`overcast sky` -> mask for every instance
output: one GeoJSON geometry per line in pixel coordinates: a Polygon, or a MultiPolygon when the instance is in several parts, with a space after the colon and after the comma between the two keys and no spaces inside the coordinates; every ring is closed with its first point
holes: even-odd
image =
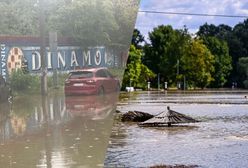
{"type": "MultiPolygon", "coordinates": [[[[210,14],[233,15],[244,15],[248,16],[248,0],[141,0],[140,9],[138,10],[144,10],[161,11],[168,12],[189,13],[210,14]]],[[[179,29],[183,28],[184,24],[188,28],[191,33],[197,32],[198,28],[205,23],[213,24],[217,25],[222,24],[226,24],[232,27],[238,23],[244,21],[244,18],[233,18],[213,17],[193,16],[171,15],[158,14],[142,13],[138,13],[136,25],[136,29],[137,27],[146,38],[149,31],[150,33],[153,29],[155,27],[162,24],[167,25],[172,25],[174,28],[179,29]]]]}

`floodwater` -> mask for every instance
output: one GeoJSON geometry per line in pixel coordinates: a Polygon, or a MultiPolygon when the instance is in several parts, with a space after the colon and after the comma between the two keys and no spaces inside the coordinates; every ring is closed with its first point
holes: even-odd
{"type": "Polygon", "coordinates": [[[202,92],[143,92],[136,94],[126,94],[121,96],[121,100],[116,108],[122,112],[126,112],[130,110],[134,110],[146,112],[153,114],[157,114],[165,110],[167,105],[174,110],[190,116],[202,122],[181,125],[176,127],[144,128],[138,126],[134,123],[122,123],[115,120],[105,162],[106,167],[114,166],[119,167],[147,167],[157,165],[174,165],[178,164],[187,165],[198,165],[199,167],[214,168],[218,167],[233,168],[240,168],[247,167],[248,163],[248,99],[244,97],[248,95],[248,91],[206,91],[202,92]]]}
{"type": "Polygon", "coordinates": [[[4,103],[0,104],[0,167],[9,168],[23,168],[44,167],[49,168],[86,167],[103,167],[104,160],[113,122],[113,111],[115,111],[117,99],[118,95],[114,94],[102,96],[66,97],[62,94],[55,94],[45,97],[30,95],[14,98],[12,103],[4,103]]]}

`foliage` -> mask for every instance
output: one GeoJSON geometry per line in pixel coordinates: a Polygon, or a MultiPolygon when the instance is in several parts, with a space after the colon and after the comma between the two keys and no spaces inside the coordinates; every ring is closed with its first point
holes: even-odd
{"type": "Polygon", "coordinates": [[[56,88],[63,87],[66,79],[68,76],[68,74],[66,73],[58,73],[57,71],[57,75],[56,77],[55,72],[52,73],[54,74],[49,74],[47,77],[47,84],[48,88],[56,88]]]}
{"type": "Polygon", "coordinates": [[[38,30],[38,24],[37,13],[35,7],[36,0],[11,0],[13,1],[5,2],[0,2],[0,12],[1,10],[0,17],[0,28],[1,34],[8,35],[30,35],[37,34],[38,30]]]}
{"type": "Polygon", "coordinates": [[[88,46],[93,45],[103,45],[109,42],[110,38],[108,32],[113,31],[119,28],[115,21],[113,13],[111,12],[113,8],[113,4],[110,0],[106,1],[96,1],[98,0],[87,1],[75,0],[75,1],[63,5],[59,7],[51,17],[49,21],[50,25],[61,34],[64,36],[74,37],[76,39],[81,42],[87,43],[88,46]]]}
{"type": "Polygon", "coordinates": [[[144,37],[138,29],[134,29],[133,35],[132,38],[132,43],[137,49],[141,49],[142,48],[141,43],[145,42],[145,41],[144,37]]]}
{"type": "Polygon", "coordinates": [[[19,70],[13,71],[11,74],[10,81],[11,89],[16,92],[16,91],[20,91],[23,92],[28,90],[33,91],[38,90],[40,87],[40,80],[38,76],[36,75],[25,74],[20,68],[19,70]]]}
{"type": "Polygon", "coordinates": [[[230,55],[229,54],[228,46],[226,42],[222,40],[220,40],[215,37],[208,36],[203,38],[204,43],[211,52],[213,54],[215,61],[214,66],[215,70],[212,74],[212,75],[214,79],[211,83],[211,87],[217,88],[219,87],[223,87],[226,82],[231,70],[232,70],[232,59],[230,55]]]}
{"type": "Polygon", "coordinates": [[[175,30],[170,26],[166,26],[162,25],[155,28],[151,33],[150,31],[149,36],[151,43],[150,45],[146,45],[144,51],[145,49],[145,55],[144,62],[151,70],[157,74],[160,73],[162,78],[167,81],[171,84],[176,82],[177,74],[178,76],[177,71],[178,63],[180,60],[183,54],[185,46],[189,43],[190,36],[188,33],[186,28],[183,30],[175,30]]]}
{"type": "Polygon", "coordinates": [[[248,57],[241,57],[238,62],[238,71],[240,74],[241,81],[243,81],[243,86],[244,84],[245,88],[248,88],[248,57]]]}
{"type": "Polygon", "coordinates": [[[138,82],[139,82],[139,78],[141,71],[141,50],[136,49],[134,45],[131,45],[129,54],[128,63],[126,68],[124,78],[123,76],[123,81],[124,85],[126,85],[130,83],[131,81],[132,85],[136,87],[138,82]]]}
{"type": "Polygon", "coordinates": [[[231,27],[227,25],[221,24],[217,26],[216,26],[212,24],[208,25],[210,24],[205,23],[204,25],[200,26],[198,33],[197,31],[197,36],[202,37],[215,37],[222,40],[228,41],[229,37],[230,33],[231,35],[232,29],[231,27]]]}
{"type": "Polygon", "coordinates": [[[114,13],[115,19],[116,24],[117,22],[118,27],[119,28],[114,31],[109,33],[111,36],[111,43],[119,46],[123,46],[129,48],[130,44],[130,40],[132,36],[133,32],[133,29],[135,25],[135,21],[137,16],[138,8],[140,0],[124,0],[126,1],[120,0],[111,0],[114,6],[112,12],[114,13]]]}
{"type": "Polygon", "coordinates": [[[72,37],[78,41],[81,45],[85,47],[99,45],[120,45],[118,46],[126,45],[129,41],[132,34],[132,30],[136,16],[138,1],[135,4],[133,0],[128,0],[124,2],[120,0],[101,0],[103,1],[96,0],[86,1],[78,0],[74,0],[69,3],[61,3],[58,7],[48,19],[49,21],[50,29],[56,30],[60,35],[72,37]]]}
{"type": "MultiPolygon", "coordinates": [[[[125,46],[126,49],[129,45],[137,13],[139,1],[131,0],[121,1],[123,0],[93,0],[89,1],[75,0],[53,0],[49,1],[43,1],[44,5],[45,22],[46,28],[45,26],[46,36],[48,36],[48,31],[57,31],[58,35],[61,36],[72,37],[84,47],[94,46],[98,45],[103,46],[125,46]]],[[[6,1],[0,1],[0,28],[1,34],[8,35],[39,35],[39,21],[41,5],[38,0],[16,0],[6,1]]]]}
{"type": "Polygon", "coordinates": [[[182,67],[184,71],[184,75],[185,75],[188,81],[188,83],[193,85],[193,87],[198,87],[203,88],[209,85],[210,83],[213,79],[211,75],[214,71],[214,65],[213,67],[214,61],[214,57],[205,45],[204,45],[202,40],[198,40],[196,39],[191,42],[191,44],[186,47],[184,54],[182,58],[182,67]]]}
{"type": "Polygon", "coordinates": [[[149,32],[149,37],[151,42],[150,46],[146,47],[146,56],[145,54],[146,65],[157,74],[160,73],[168,80],[169,79],[175,79],[176,74],[175,65],[176,67],[177,58],[175,54],[174,55],[175,47],[177,42],[177,38],[178,38],[176,33],[171,26],[165,26],[161,25],[156,28],[150,33],[149,32]]]}
{"type": "MultiPolygon", "coordinates": [[[[25,73],[23,70],[19,69],[11,73],[10,80],[10,85],[12,90],[17,93],[22,92],[33,92],[35,93],[40,92],[40,78],[38,75],[34,74],[25,73]]],[[[67,73],[58,73],[57,76],[57,87],[59,88],[63,86],[64,86],[64,82],[68,75],[67,73]]],[[[47,78],[47,84],[49,89],[54,88],[54,75],[48,75],[47,78]]]]}
{"type": "Polygon", "coordinates": [[[143,64],[141,64],[141,70],[139,78],[138,87],[141,88],[146,88],[147,86],[147,81],[150,81],[155,78],[156,75],[145,65],[143,64]]]}
{"type": "Polygon", "coordinates": [[[197,35],[201,37],[209,37],[209,36],[218,38],[219,39],[226,41],[229,49],[229,54],[232,58],[232,67],[233,67],[231,72],[229,78],[227,78],[228,85],[231,86],[233,82],[238,82],[238,86],[242,86],[242,78],[243,78],[239,71],[237,71],[239,58],[248,56],[248,42],[247,44],[248,36],[248,19],[247,19],[242,22],[236,25],[232,29],[230,26],[222,24],[217,26],[216,26],[212,24],[211,25],[205,24],[201,26],[200,27],[198,32],[197,35]]]}
{"type": "Polygon", "coordinates": [[[147,79],[148,80],[154,78],[155,76],[153,72],[146,67],[148,66],[143,65],[141,61],[142,53],[142,51],[138,49],[136,49],[134,45],[131,45],[129,55],[127,67],[125,71],[123,79],[123,83],[122,88],[126,88],[125,87],[130,85],[130,82],[133,87],[145,88],[146,86],[147,79]]]}

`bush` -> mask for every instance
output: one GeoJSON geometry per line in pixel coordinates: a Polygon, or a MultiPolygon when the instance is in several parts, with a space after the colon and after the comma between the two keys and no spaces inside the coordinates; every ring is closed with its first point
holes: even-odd
{"type": "Polygon", "coordinates": [[[55,83],[54,79],[55,81],[57,77],[57,80],[57,85],[56,87],[60,88],[58,87],[63,87],[66,79],[68,77],[68,73],[65,73],[57,72],[57,76],[58,77],[53,76],[55,75],[54,72],[52,74],[47,76],[47,82],[48,88],[54,88],[55,86],[56,81],[55,83]]]}
{"type": "Polygon", "coordinates": [[[39,90],[40,86],[40,77],[38,75],[34,75],[23,73],[24,72],[20,69],[13,72],[12,73],[10,77],[10,85],[12,90],[16,92],[31,91],[39,90]]]}

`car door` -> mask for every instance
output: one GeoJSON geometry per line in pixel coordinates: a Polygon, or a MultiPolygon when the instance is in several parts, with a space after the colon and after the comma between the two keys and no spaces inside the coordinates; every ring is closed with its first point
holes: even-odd
{"type": "Polygon", "coordinates": [[[105,92],[109,92],[110,86],[109,88],[108,81],[108,77],[104,70],[102,69],[101,69],[97,71],[96,74],[97,79],[96,83],[97,81],[97,86],[98,88],[103,87],[104,91],[105,92]]]}
{"type": "Polygon", "coordinates": [[[108,81],[109,91],[114,92],[112,91],[117,91],[118,87],[117,84],[118,86],[118,82],[114,77],[108,70],[104,70],[108,77],[108,81]]]}

